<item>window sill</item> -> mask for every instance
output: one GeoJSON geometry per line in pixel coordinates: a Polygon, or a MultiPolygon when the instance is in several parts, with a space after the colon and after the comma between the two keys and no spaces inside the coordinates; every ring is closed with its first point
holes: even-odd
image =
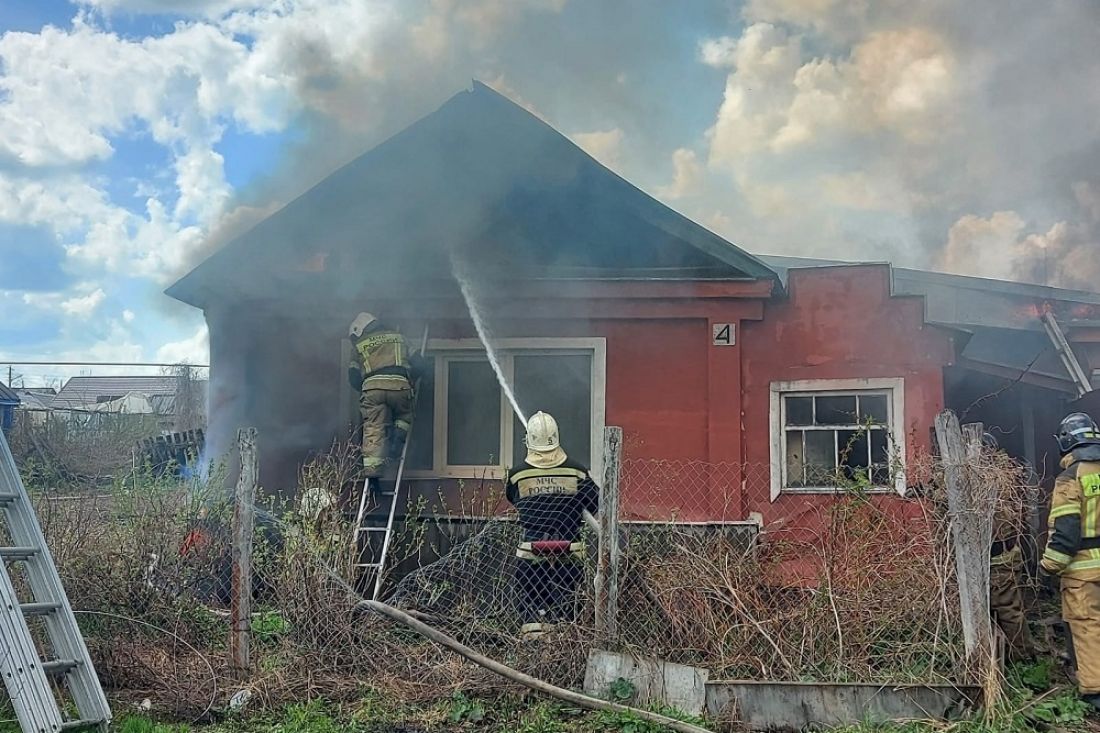
{"type": "Polygon", "coordinates": [[[849,493],[884,494],[888,494],[895,493],[900,494],[904,492],[894,487],[880,487],[858,490],[853,488],[829,487],[822,487],[790,488],[784,488],[780,489],[780,495],[787,494],[832,494],[841,495],[849,493]]]}
{"type": "Polygon", "coordinates": [[[505,478],[506,472],[499,467],[463,467],[461,468],[445,469],[441,471],[424,470],[416,471],[406,471],[405,477],[409,480],[477,480],[500,481],[505,478]]]}

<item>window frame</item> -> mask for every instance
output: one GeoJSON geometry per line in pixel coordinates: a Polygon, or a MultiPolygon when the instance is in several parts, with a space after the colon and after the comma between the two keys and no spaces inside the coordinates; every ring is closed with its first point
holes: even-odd
{"type": "Polygon", "coordinates": [[[836,487],[787,487],[787,434],[785,422],[786,397],[823,396],[843,396],[862,393],[888,393],[889,418],[887,428],[891,443],[891,454],[901,458],[892,487],[869,489],[875,493],[887,494],[893,492],[904,495],[906,490],[904,463],[907,455],[905,427],[905,378],[870,378],[866,379],[820,379],[772,382],[770,386],[770,417],[771,499],[773,503],[782,494],[839,494],[844,489],[836,487]]]}
{"type": "MultiPolygon", "coordinates": [[[[434,359],[435,388],[434,392],[432,469],[408,470],[409,479],[481,479],[500,480],[504,478],[504,467],[510,465],[513,445],[513,428],[512,409],[502,391],[500,411],[500,466],[453,466],[445,464],[447,440],[449,361],[482,361],[486,359],[484,345],[477,339],[429,339],[426,356],[434,359]]],[[[605,425],[606,385],[606,341],[603,337],[548,338],[512,338],[494,339],[492,343],[501,360],[501,366],[507,380],[514,384],[513,355],[527,356],[542,353],[550,355],[584,355],[591,357],[590,393],[591,438],[590,442],[591,470],[594,476],[601,476],[603,468],[603,434],[605,425]]]]}

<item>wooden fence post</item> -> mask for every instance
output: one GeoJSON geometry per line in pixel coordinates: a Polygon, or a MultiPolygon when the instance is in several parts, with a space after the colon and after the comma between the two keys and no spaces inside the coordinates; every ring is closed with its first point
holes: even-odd
{"type": "Polygon", "coordinates": [[[600,524],[595,612],[595,621],[598,638],[608,642],[615,642],[618,634],[618,610],[620,570],[619,502],[619,489],[622,443],[622,429],[618,427],[606,427],[604,431],[604,476],[601,484],[599,514],[600,524]]]}
{"type": "Polygon", "coordinates": [[[966,426],[966,437],[955,414],[947,410],[936,418],[936,432],[945,474],[951,532],[954,548],[965,647],[969,658],[983,663],[991,654],[992,631],[989,606],[989,556],[991,540],[993,502],[981,500],[982,491],[973,467],[980,455],[983,426],[977,424],[966,426]]]}
{"type": "Polygon", "coordinates": [[[240,454],[241,468],[234,496],[232,560],[231,625],[229,644],[232,666],[239,671],[250,670],[250,631],[252,588],[252,555],[254,520],[254,503],[258,479],[257,432],[255,428],[238,430],[238,443],[240,454]]]}

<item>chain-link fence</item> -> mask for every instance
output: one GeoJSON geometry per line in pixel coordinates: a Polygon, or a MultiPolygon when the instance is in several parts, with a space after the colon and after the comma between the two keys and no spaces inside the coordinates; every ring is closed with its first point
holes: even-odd
{"type": "MultiPolygon", "coordinates": [[[[968,677],[942,469],[930,458],[907,469],[925,487],[920,500],[844,487],[832,494],[780,497],[763,527],[749,515],[771,490],[770,467],[626,457],[619,473],[618,551],[614,588],[609,583],[597,532],[588,524],[567,545],[539,546],[524,534],[500,481],[469,482],[401,498],[382,597],[485,654],[527,673],[567,687],[580,687],[589,651],[602,648],[706,667],[714,678],[900,682],[966,682],[968,677]],[[553,625],[540,636],[521,633],[533,619],[553,625]],[[539,566],[568,567],[565,575],[539,566]]],[[[500,679],[361,609],[359,603],[372,587],[370,570],[357,567],[371,551],[364,542],[354,547],[358,455],[352,446],[320,456],[302,470],[298,502],[258,501],[254,546],[250,669],[234,670],[227,648],[232,590],[229,550],[232,507],[216,475],[203,484],[135,471],[98,496],[35,494],[41,520],[104,684],[115,693],[187,719],[225,706],[234,691],[248,689],[252,706],[263,707],[315,695],[338,699],[373,688],[412,702],[501,689],[500,679]]],[[[1025,488],[1020,469],[1002,458],[982,457],[968,469],[1001,487],[1025,488]]],[[[369,499],[380,517],[391,500],[383,494],[369,499]]],[[[1001,502],[1019,501],[1011,490],[1003,489],[1001,502]]]]}

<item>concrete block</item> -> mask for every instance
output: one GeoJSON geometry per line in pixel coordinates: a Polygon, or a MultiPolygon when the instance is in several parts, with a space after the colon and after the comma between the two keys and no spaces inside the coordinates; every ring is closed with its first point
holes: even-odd
{"type": "Polygon", "coordinates": [[[716,681],[706,684],[706,708],[709,716],[720,721],[736,721],[749,730],[758,731],[821,729],[871,722],[914,720],[946,720],[956,718],[977,706],[981,696],[980,688],[939,685],[898,685],[807,683],[738,681],[716,681]]]}
{"type": "Polygon", "coordinates": [[[706,699],[705,685],[710,676],[708,670],[694,667],[599,650],[590,652],[587,664],[584,687],[586,694],[607,699],[612,685],[620,678],[627,680],[634,686],[637,693],[633,703],[644,706],[653,704],[669,706],[689,715],[703,715],[706,699]]]}

